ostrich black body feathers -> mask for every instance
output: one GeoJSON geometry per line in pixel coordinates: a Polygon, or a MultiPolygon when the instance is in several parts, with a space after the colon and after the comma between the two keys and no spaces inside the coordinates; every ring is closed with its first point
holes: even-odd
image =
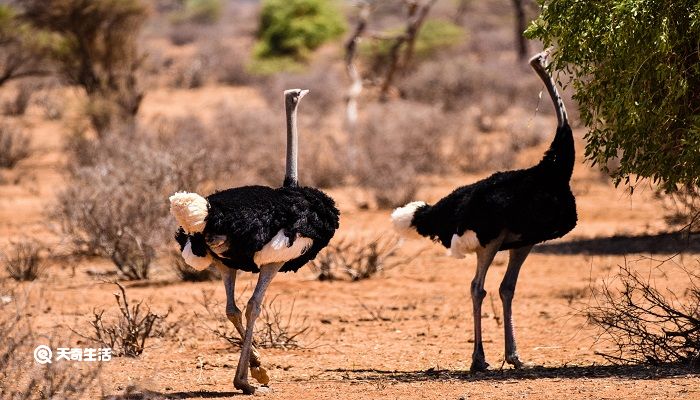
{"type": "Polygon", "coordinates": [[[209,208],[204,232],[188,235],[180,228],[175,236],[182,250],[189,236],[192,246],[192,252],[199,257],[204,256],[207,252],[228,267],[249,272],[259,272],[259,267],[254,260],[254,254],[261,249],[282,229],[292,245],[297,235],[312,239],[313,243],[301,256],[286,262],[280,270],[281,272],[296,271],[309,261],[314,259],[320,250],[328,244],[339,225],[339,213],[332,199],[319,190],[309,187],[290,187],[272,188],[264,186],[244,186],[214,193],[207,197],[209,208]],[[208,249],[206,242],[206,237],[224,235],[229,248],[219,255],[208,249]]]}
{"type": "Polygon", "coordinates": [[[496,173],[485,179],[457,189],[433,205],[425,205],[417,208],[411,223],[419,234],[439,241],[448,249],[454,234],[461,236],[468,230],[474,231],[482,247],[504,231],[508,233],[499,250],[504,250],[531,245],[563,236],[575,227],[577,220],[575,200],[569,186],[574,163],[574,145],[571,128],[568,123],[558,128],[553,142],[541,161],[532,168],[496,173]]]}

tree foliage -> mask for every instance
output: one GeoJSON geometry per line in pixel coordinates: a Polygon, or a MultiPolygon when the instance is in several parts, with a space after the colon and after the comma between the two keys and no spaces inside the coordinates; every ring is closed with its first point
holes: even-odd
{"type": "Polygon", "coordinates": [[[526,33],[528,37],[542,40],[545,46],[556,45],[552,68],[570,75],[583,122],[588,127],[586,157],[595,164],[605,165],[607,160],[620,156],[620,168],[610,172],[616,184],[624,181],[628,184],[637,178],[649,178],[663,186],[668,191],[674,191],[680,186],[699,186],[700,176],[700,2],[688,0],[671,1],[645,0],[539,0],[542,10],[540,17],[531,24],[526,33]]]}
{"type": "Polygon", "coordinates": [[[341,13],[336,8],[332,0],[264,0],[262,8],[258,35],[259,40],[256,50],[257,57],[285,57],[302,58],[306,56],[325,42],[339,36],[345,31],[346,25],[341,13]]]}

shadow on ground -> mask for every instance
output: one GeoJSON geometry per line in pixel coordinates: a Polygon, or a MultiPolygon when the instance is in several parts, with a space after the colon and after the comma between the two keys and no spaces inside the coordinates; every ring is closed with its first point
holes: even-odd
{"type": "Polygon", "coordinates": [[[675,232],[652,235],[640,235],[636,236],[620,235],[589,239],[580,239],[541,244],[533,248],[533,252],[545,254],[578,254],[601,255],[621,255],[639,253],[666,254],[687,253],[700,253],[700,234],[689,235],[675,232]]]}
{"type": "Polygon", "coordinates": [[[660,379],[684,376],[700,376],[700,371],[690,369],[676,365],[654,366],[594,366],[538,367],[519,369],[492,370],[484,372],[472,373],[468,371],[459,371],[431,369],[419,371],[391,371],[371,369],[341,369],[327,370],[327,372],[340,373],[347,379],[359,381],[384,381],[407,382],[436,381],[501,381],[551,379],[607,378],[612,377],[630,379],[660,379]]]}
{"type": "Polygon", "coordinates": [[[162,393],[146,390],[132,390],[120,395],[114,395],[104,396],[102,400],[142,400],[187,399],[202,398],[206,399],[229,398],[236,396],[243,396],[243,392],[220,391],[222,392],[210,391],[173,392],[162,393]]]}

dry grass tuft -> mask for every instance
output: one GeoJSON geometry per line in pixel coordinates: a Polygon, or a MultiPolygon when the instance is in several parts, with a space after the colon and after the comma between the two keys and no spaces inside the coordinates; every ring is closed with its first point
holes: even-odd
{"type": "Polygon", "coordinates": [[[77,335],[111,349],[114,356],[136,357],[142,354],[147,339],[154,336],[159,330],[159,325],[167,318],[168,314],[162,315],[153,314],[147,304],[142,309],[143,299],[135,304],[130,304],[124,287],[119,282],[112,282],[118,287],[119,292],[114,294],[120,313],[116,321],[106,322],[103,317],[106,310],[94,311],[92,320],[90,324],[93,330],[93,335],[84,335],[74,331],[77,335]]]}
{"type": "Polygon", "coordinates": [[[4,115],[19,116],[24,115],[30,103],[32,95],[39,87],[36,82],[28,81],[23,81],[17,85],[17,91],[15,94],[14,99],[4,104],[4,115]]]}
{"type": "MultiPolygon", "coordinates": [[[[255,328],[253,343],[257,348],[279,348],[284,349],[307,348],[311,343],[302,344],[302,340],[312,332],[306,316],[299,317],[295,310],[295,298],[288,307],[277,296],[263,302],[260,315],[257,320],[255,328]]],[[[206,313],[205,315],[196,315],[208,331],[212,333],[217,337],[224,340],[234,347],[240,348],[242,344],[242,339],[232,324],[225,315],[225,307],[212,299],[212,292],[203,291],[199,301],[206,313]],[[214,320],[214,325],[209,324],[210,320],[214,320]]],[[[242,293],[236,301],[240,305],[244,297],[242,293]]],[[[242,312],[245,316],[245,308],[242,312]]]]}
{"type": "Polygon", "coordinates": [[[28,135],[23,132],[20,128],[3,122],[0,126],[0,168],[12,168],[20,161],[25,159],[31,155],[30,139],[28,135]]]}
{"type": "Polygon", "coordinates": [[[352,281],[358,281],[368,279],[385,270],[410,262],[415,256],[401,256],[397,254],[401,239],[391,234],[380,234],[372,238],[365,237],[361,238],[344,238],[331,242],[319,255],[316,259],[311,262],[311,266],[320,281],[341,279],[340,273],[352,281]]]}
{"type": "Polygon", "coordinates": [[[4,268],[11,278],[17,281],[33,281],[39,278],[45,271],[45,267],[44,262],[40,253],[46,247],[35,239],[22,239],[24,240],[12,243],[9,248],[0,258],[4,264],[4,268]]]}

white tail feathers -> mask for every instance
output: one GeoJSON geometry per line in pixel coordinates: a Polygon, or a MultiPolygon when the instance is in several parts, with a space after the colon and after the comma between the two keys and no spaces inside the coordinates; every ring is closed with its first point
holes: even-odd
{"type": "Polygon", "coordinates": [[[421,201],[416,201],[409,203],[402,207],[397,208],[392,212],[391,217],[392,222],[394,227],[396,231],[402,234],[408,233],[412,230],[412,223],[414,215],[417,209],[426,205],[426,203],[421,201]]]}
{"type": "Polygon", "coordinates": [[[169,197],[170,205],[170,211],[177,221],[180,226],[189,234],[202,232],[206,224],[206,219],[208,212],[208,203],[206,199],[198,194],[185,192],[178,192],[169,197]]]}

